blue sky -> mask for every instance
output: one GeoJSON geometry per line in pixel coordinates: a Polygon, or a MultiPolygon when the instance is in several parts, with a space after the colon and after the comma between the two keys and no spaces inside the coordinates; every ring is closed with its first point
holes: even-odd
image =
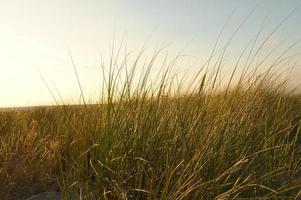
{"type": "MultiPolygon", "coordinates": [[[[68,53],[69,48],[78,67],[85,94],[91,98],[98,93],[100,81],[98,64],[100,51],[106,56],[113,39],[113,33],[116,33],[115,39],[119,42],[125,32],[128,36],[127,41],[128,48],[136,50],[145,42],[151,33],[151,44],[166,45],[171,54],[180,51],[192,38],[193,40],[185,50],[185,54],[197,57],[201,61],[207,58],[220,30],[232,12],[232,16],[224,31],[221,42],[225,42],[245,17],[254,10],[231,44],[228,60],[235,59],[249,41],[253,38],[266,18],[263,34],[267,34],[276,26],[293,10],[301,3],[299,0],[184,0],[154,0],[150,1],[142,0],[114,0],[110,1],[94,0],[26,0],[0,0],[0,106],[22,106],[37,105],[53,103],[51,96],[42,82],[37,69],[38,68],[51,86],[55,85],[66,100],[78,99],[79,94],[73,70],[68,53]]],[[[301,37],[301,9],[298,9],[269,41],[270,49],[280,43],[284,48],[301,37]]],[[[294,48],[291,53],[298,53],[301,49],[300,45],[294,48]]],[[[300,73],[295,73],[294,80],[300,79],[300,73]]],[[[189,67],[183,66],[181,71],[190,71],[189,67]]]]}

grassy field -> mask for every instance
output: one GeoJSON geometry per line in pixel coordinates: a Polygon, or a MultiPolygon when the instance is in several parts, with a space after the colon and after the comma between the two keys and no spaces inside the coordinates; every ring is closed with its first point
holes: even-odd
{"type": "Polygon", "coordinates": [[[25,109],[5,110],[0,113],[0,199],[24,199],[30,195],[45,191],[61,191],[67,200],[74,191],[81,192],[83,199],[185,199],[301,199],[301,132],[300,128],[301,106],[301,97],[293,93],[287,92],[286,82],[273,73],[275,63],[262,70],[252,70],[248,67],[238,75],[236,71],[239,65],[261,67],[261,62],[252,62],[257,59],[258,51],[252,56],[247,56],[247,61],[242,65],[239,58],[225,84],[220,82],[224,52],[214,61],[210,59],[193,78],[182,78],[178,82],[170,73],[171,66],[177,58],[169,62],[155,79],[151,77],[151,69],[157,57],[157,52],[144,66],[146,70],[140,75],[134,75],[139,64],[140,55],[130,63],[127,61],[117,62],[118,53],[112,57],[107,67],[109,71],[105,79],[99,104],[85,104],[78,106],[64,105],[58,95],[49,89],[50,93],[59,106],[25,109]]]}

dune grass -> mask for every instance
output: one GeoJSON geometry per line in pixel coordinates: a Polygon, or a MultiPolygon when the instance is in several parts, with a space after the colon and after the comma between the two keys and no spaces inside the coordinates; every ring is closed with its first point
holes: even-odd
{"type": "MultiPolygon", "coordinates": [[[[177,56],[168,62],[163,55],[162,69],[154,78],[151,71],[162,50],[156,51],[150,59],[141,64],[142,50],[131,62],[127,54],[120,60],[120,48],[116,55],[112,54],[108,64],[102,63],[104,81],[99,103],[80,106],[67,105],[48,87],[58,106],[36,108],[25,110],[0,111],[0,199],[23,199],[35,193],[46,191],[61,191],[67,200],[74,191],[79,192],[83,199],[202,199],[301,199],[301,132],[300,127],[301,97],[287,91],[286,80],[281,79],[275,71],[275,66],[284,62],[283,54],[269,65],[259,61],[265,40],[257,51],[253,45],[241,54],[247,56],[243,63],[239,57],[226,81],[222,77],[223,60],[227,47],[217,54],[214,50],[210,58],[193,77],[185,76],[179,79],[171,73],[173,65],[181,56],[177,56]],[[136,72],[140,65],[145,69],[141,74],[136,72]],[[240,73],[236,73],[239,68],[244,70],[240,73]]],[[[78,82],[80,77],[75,70],[78,82]]]]}

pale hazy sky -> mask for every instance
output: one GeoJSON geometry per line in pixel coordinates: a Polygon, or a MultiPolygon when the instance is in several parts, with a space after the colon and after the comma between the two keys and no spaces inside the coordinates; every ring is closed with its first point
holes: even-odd
{"type": "MultiPolygon", "coordinates": [[[[254,9],[253,13],[241,29],[236,38],[232,43],[232,56],[238,54],[250,39],[254,37],[266,17],[267,21],[265,28],[266,33],[272,30],[284,18],[301,3],[299,0],[164,0],[78,0],[0,0],[0,107],[9,106],[26,106],[53,103],[51,96],[42,81],[38,72],[37,67],[52,88],[54,83],[65,99],[78,99],[79,92],[73,70],[68,53],[69,48],[76,63],[84,89],[85,94],[89,97],[97,94],[101,80],[98,66],[100,60],[99,56],[101,51],[105,56],[113,39],[114,30],[116,30],[116,39],[121,38],[126,31],[128,37],[127,41],[129,49],[136,49],[142,45],[152,32],[151,42],[162,45],[167,45],[171,52],[177,52],[194,37],[193,41],[187,48],[185,53],[202,58],[207,58],[220,30],[226,20],[235,9],[234,14],[226,28],[223,36],[226,40],[242,20],[254,9]]],[[[272,38],[270,46],[283,42],[284,47],[301,38],[301,9],[298,9],[272,38]]],[[[292,54],[301,51],[301,45],[292,50],[292,54]]],[[[296,81],[300,76],[295,74],[296,81]]]]}

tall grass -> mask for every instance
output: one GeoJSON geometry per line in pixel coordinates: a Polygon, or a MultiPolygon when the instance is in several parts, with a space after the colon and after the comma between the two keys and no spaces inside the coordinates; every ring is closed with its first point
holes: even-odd
{"type": "MultiPolygon", "coordinates": [[[[99,103],[82,106],[64,105],[23,110],[6,111],[0,112],[0,199],[14,199],[43,191],[60,190],[66,199],[75,191],[79,192],[82,199],[253,199],[301,199],[301,136],[300,125],[301,97],[287,91],[287,80],[278,76],[277,66],[282,65],[291,57],[285,57],[286,51],[269,64],[262,62],[266,59],[260,53],[267,40],[256,49],[254,41],[240,56],[227,77],[223,75],[224,57],[229,43],[220,51],[214,49],[209,60],[192,76],[177,77],[171,72],[181,55],[169,60],[162,49],[156,50],[151,58],[143,60],[143,48],[134,59],[127,52],[120,60],[122,48],[113,51],[108,62],[102,61],[103,83],[99,103]],[[162,63],[160,72],[152,72],[154,66],[158,66],[158,61],[162,63]],[[242,73],[237,73],[237,69],[243,69],[242,73]],[[141,67],[144,71],[139,74],[141,67]]],[[[56,99],[55,92],[51,92],[57,103],[63,99],[56,99]]],[[[78,82],[79,77],[74,66],[78,82]]]]}

